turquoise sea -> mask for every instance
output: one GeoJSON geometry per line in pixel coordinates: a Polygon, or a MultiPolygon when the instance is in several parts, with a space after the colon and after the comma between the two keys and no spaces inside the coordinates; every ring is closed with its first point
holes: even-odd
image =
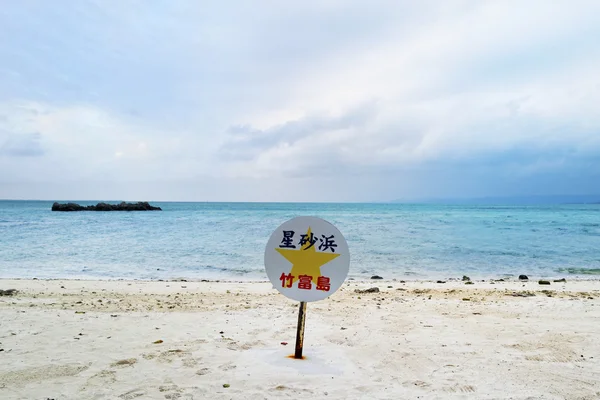
{"type": "MultiPolygon", "coordinates": [[[[264,247],[272,231],[283,222],[295,216],[308,215],[321,217],[336,225],[346,238],[351,250],[350,276],[361,279],[376,274],[388,278],[411,279],[441,279],[468,275],[474,278],[488,278],[524,274],[536,277],[593,277],[600,274],[600,205],[528,206],[462,206],[386,204],[194,203],[150,203],[162,207],[162,212],[50,212],[52,201],[0,201],[0,278],[34,278],[170,279],[175,278],[241,280],[266,280],[263,264],[264,247]]],[[[97,202],[78,202],[91,205],[97,202]]]]}

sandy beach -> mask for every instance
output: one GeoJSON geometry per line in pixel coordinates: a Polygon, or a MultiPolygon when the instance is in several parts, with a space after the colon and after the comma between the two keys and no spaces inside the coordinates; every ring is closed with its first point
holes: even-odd
{"type": "Polygon", "coordinates": [[[23,280],[0,280],[0,290],[17,289],[17,293],[0,297],[0,399],[269,399],[273,398],[388,399],[599,399],[600,395],[600,281],[574,281],[541,285],[537,282],[476,282],[469,286],[458,280],[445,282],[349,281],[327,300],[308,304],[304,360],[286,358],[293,353],[298,305],[277,292],[269,282],[237,283],[232,282],[23,280]],[[380,288],[380,293],[355,293],[371,287],[380,288]]]}

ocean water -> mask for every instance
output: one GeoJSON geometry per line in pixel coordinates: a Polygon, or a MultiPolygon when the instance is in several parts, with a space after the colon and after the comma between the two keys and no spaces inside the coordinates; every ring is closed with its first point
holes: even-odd
{"type": "Polygon", "coordinates": [[[417,279],[440,279],[468,275],[475,279],[525,274],[538,277],[592,277],[600,274],[600,205],[528,206],[458,206],[386,204],[195,203],[152,203],[164,209],[157,212],[85,212],[62,213],[50,211],[52,202],[36,201],[0,201],[0,278],[34,278],[171,279],[175,278],[241,280],[266,280],[263,263],[264,246],[273,230],[292,217],[306,215],[321,217],[336,225],[346,238],[351,252],[350,277],[363,278],[376,274],[388,278],[417,279]]]}

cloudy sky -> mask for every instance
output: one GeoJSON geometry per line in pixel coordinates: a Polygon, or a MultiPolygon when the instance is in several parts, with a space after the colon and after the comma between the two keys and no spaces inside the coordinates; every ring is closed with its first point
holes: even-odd
{"type": "Polygon", "coordinates": [[[594,0],[488,0],[387,0],[218,1],[172,0],[3,0],[0,9],[0,198],[225,201],[375,201],[429,197],[462,197],[600,193],[600,1],[594,0]]]}

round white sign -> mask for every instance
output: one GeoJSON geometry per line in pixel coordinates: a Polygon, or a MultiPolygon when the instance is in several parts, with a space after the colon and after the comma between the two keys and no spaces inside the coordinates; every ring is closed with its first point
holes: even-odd
{"type": "Polygon", "coordinates": [[[311,302],[325,299],[339,289],[348,275],[350,256],[348,246],[344,238],[337,228],[325,220],[314,217],[298,217],[285,222],[274,231],[267,244],[265,252],[265,266],[267,275],[274,286],[287,297],[302,302],[311,302]]]}

